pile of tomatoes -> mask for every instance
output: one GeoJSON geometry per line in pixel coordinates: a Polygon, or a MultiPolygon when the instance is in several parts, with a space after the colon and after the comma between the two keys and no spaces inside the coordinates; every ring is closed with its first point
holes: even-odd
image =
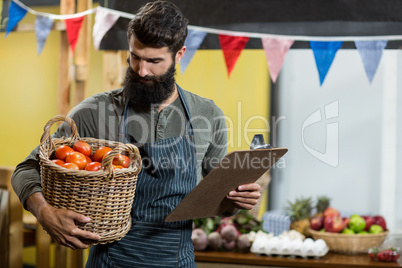
{"type": "MultiPolygon", "coordinates": [[[[55,159],[51,159],[54,163],[68,169],[76,170],[97,171],[101,168],[101,162],[107,155],[111,153],[112,149],[106,146],[100,146],[92,155],[92,150],[90,146],[87,142],[83,141],[78,141],[74,143],[72,148],[66,145],[63,145],[56,149],[55,154],[55,159]]],[[[114,169],[127,168],[130,163],[130,159],[127,155],[117,154],[113,159],[112,164],[114,169]]]]}

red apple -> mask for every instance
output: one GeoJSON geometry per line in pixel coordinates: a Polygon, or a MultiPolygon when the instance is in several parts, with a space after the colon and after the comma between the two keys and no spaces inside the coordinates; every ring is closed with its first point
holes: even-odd
{"type": "Polygon", "coordinates": [[[323,216],[314,216],[310,221],[310,225],[311,229],[318,231],[322,229],[323,228],[324,218],[323,216]]]}
{"type": "Polygon", "coordinates": [[[324,212],[323,214],[324,218],[324,219],[328,216],[333,214],[339,216],[340,216],[340,214],[338,210],[334,208],[330,207],[328,207],[324,212]]]}
{"type": "Polygon", "coordinates": [[[372,226],[374,224],[376,224],[376,222],[375,218],[371,217],[372,216],[368,216],[364,218],[366,222],[366,227],[364,229],[365,231],[369,231],[371,225],[372,226]]]}
{"type": "Polygon", "coordinates": [[[334,214],[331,214],[324,219],[324,228],[326,232],[330,232],[337,233],[341,232],[345,227],[344,222],[341,217],[334,214]]]}
{"type": "Polygon", "coordinates": [[[382,216],[376,215],[378,216],[374,216],[375,221],[375,225],[376,224],[380,225],[383,229],[384,231],[387,230],[386,226],[386,222],[384,218],[382,216]]]}
{"type": "Polygon", "coordinates": [[[343,217],[342,219],[344,223],[345,227],[347,227],[349,225],[350,219],[349,217],[343,217]]]}

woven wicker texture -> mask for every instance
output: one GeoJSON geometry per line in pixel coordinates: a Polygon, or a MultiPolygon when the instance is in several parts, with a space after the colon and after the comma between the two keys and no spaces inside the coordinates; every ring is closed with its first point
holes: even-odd
{"type": "Polygon", "coordinates": [[[385,239],[388,234],[388,230],[382,233],[376,234],[346,234],[325,232],[321,232],[309,229],[311,236],[315,239],[323,239],[326,243],[331,251],[347,254],[367,253],[369,248],[379,246],[383,243],[385,239]]]}
{"type": "Polygon", "coordinates": [[[92,244],[104,244],[119,240],[124,237],[131,227],[131,218],[130,214],[135,192],[138,173],[141,169],[141,159],[138,148],[131,144],[124,144],[119,142],[88,138],[80,138],[73,120],[65,116],[60,115],[54,117],[45,125],[40,147],[40,155],[41,179],[43,194],[48,203],[57,208],[63,208],[75,211],[91,218],[90,223],[76,223],[79,228],[99,234],[102,238],[98,241],[85,241],[92,244]],[[57,165],[50,160],[56,149],[62,145],[72,146],[78,139],[86,142],[91,146],[93,154],[100,146],[108,146],[114,150],[102,161],[102,169],[98,171],[70,170],[57,165]],[[60,121],[65,121],[71,126],[72,135],[67,138],[52,139],[50,135],[50,129],[53,124],[60,121]],[[128,168],[120,169],[114,169],[112,165],[113,158],[119,153],[123,153],[129,156],[131,160],[128,168]]]}

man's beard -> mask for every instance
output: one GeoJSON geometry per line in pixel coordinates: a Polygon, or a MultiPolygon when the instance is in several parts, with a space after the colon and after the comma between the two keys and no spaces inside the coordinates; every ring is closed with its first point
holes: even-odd
{"type": "Polygon", "coordinates": [[[175,79],[174,80],[175,70],[175,66],[174,61],[169,68],[164,74],[157,76],[148,76],[142,77],[132,70],[130,66],[127,68],[126,73],[123,84],[123,93],[126,99],[133,108],[143,110],[149,110],[152,105],[158,106],[164,101],[169,98],[174,91],[175,79]],[[149,82],[142,82],[139,80],[145,80],[149,82]]]}

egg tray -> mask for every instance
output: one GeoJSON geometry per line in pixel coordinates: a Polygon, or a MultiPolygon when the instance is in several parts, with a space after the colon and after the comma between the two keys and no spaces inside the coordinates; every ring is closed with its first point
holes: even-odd
{"type": "Polygon", "coordinates": [[[279,239],[276,237],[272,238],[268,238],[260,237],[255,240],[252,245],[250,250],[252,253],[270,256],[274,255],[279,256],[301,257],[304,258],[320,258],[326,255],[329,249],[325,241],[321,239],[315,240],[308,238],[303,241],[300,239],[288,240],[290,239],[279,239]]]}

